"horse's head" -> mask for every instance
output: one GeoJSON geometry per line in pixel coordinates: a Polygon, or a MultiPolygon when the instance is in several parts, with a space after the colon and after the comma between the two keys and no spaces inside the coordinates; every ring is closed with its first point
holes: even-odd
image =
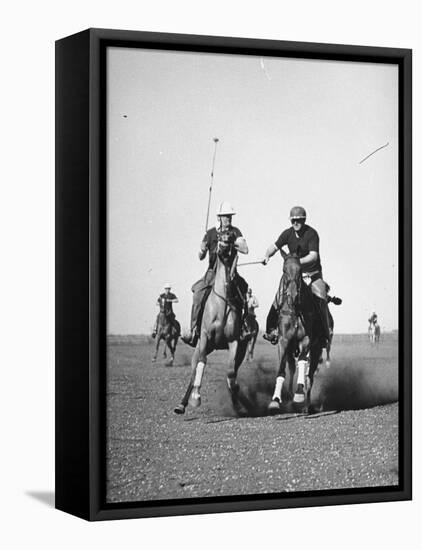
{"type": "Polygon", "coordinates": [[[225,266],[230,266],[236,256],[235,252],[236,252],[234,245],[235,244],[236,236],[233,231],[229,230],[221,231],[218,235],[217,254],[219,258],[225,266]]]}
{"type": "Polygon", "coordinates": [[[300,260],[297,254],[290,254],[286,255],[283,266],[283,273],[286,279],[290,281],[300,279],[301,273],[301,267],[300,260]]]}
{"type": "Polygon", "coordinates": [[[300,290],[302,280],[301,275],[301,267],[300,260],[297,254],[290,254],[285,256],[283,268],[283,294],[286,296],[288,305],[291,307],[295,304],[300,290]]]}

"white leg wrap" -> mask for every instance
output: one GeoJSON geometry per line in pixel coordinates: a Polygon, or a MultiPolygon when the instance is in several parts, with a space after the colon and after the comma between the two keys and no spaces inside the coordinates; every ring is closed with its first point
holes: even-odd
{"type": "Polygon", "coordinates": [[[273,400],[277,398],[281,401],[281,394],[282,388],[285,378],[281,376],[278,376],[276,379],[276,384],[273,396],[273,400]]]}
{"type": "Polygon", "coordinates": [[[302,361],[298,361],[298,371],[297,384],[300,384],[305,385],[305,374],[307,370],[307,361],[306,361],[300,360],[302,361]]]}
{"type": "Polygon", "coordinates": [[[199,387],[201,386],[203,374],[205,366],[205,363],[200,361],[201,362],[198,362],[196,369],[196,373],[194,383],[194,387],[199,387]]]}

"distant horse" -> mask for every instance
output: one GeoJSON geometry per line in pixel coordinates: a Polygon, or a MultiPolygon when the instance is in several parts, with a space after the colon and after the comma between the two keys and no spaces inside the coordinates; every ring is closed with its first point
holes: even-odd
{"type": "Polygon", "coordinates": [[[378,344],[380,339],[381,329],[380,331],[380,326],[377,321],[373,321],[375,322],[370,322],[368,330],[368,334],[369,340],[371,344],[378,344]]]}
{"type": "Polygon", "coordinates": [[[259,331],[259,325],[256,319],[256,315],[248,314],[246,317],[245,322],[248,339],[247,353],[246,358],[247,361],[253,359],[254,350],[257,338],[259,331]]]}
{"type": "Polygon", "coordinates": [[[313,382],[323,347],[324,338],[322,325],[319,311],[311,290],[302,279],[300,260],[296,254],[283,254],[284,260],[280,294],[280,300],[278,314],[278,339],[279,367],[273,396],[268,408],[269,412],[276,413],[281,409],[283,384],[286,376],[286,362],[289,366],[290,376],[288,391],[289,399],[293,398],[293,402],[304,406],[305,411],[312,412],[310,399],[313,382]],[[293,396],[293,380],[296,369],[296,355],[298,374],[296,391],[293,396]],[[306,386],[305,378],[307,374],[308,382],[306,386]]]}
{"type": "Polygon", "coordinates": [[[228,349],[229,355],[227,378],[227,383],[235,410],[239,411],[237,372],[245,356],[248,343],[247,339],[240,340],[241,330],[242,309],[243,305],[239,300],[238,290],[235,280],[235,271],[237,260],[237,254],[233,243],[227,235],[221,234],[217,247],[217,259],[215,279],[210,293],[205,302],[201,323],[199,339],[191,360],[192,371],[190,380],[185,394],[181,402],[173,411],[178,414],[183,414],[188,404],[197,408],[201,402],[200,390],[207,357],[212,351],[220,349],[228,349]]]}
{"type": "Polygon", "coordinates": [[[158,318],[158,326],[156,336],[156,345],[154,354],[152,358],[152,362],[156,361],[161,339],[164,341],[164,349],[163,356],[166,357],[166,348],[170,351],[170,358],[167,363],[170,365],[174,362],[174,357],[177,344],[181,331],[179,322],[175,318],[173,314],[169,315],[161,308],[158,318]]]}

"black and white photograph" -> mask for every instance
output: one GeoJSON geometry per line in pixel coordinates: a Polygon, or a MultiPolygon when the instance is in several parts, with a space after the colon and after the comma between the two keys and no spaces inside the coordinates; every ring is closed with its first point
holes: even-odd
{"type": "Polygon", "coordinates": [[[399,77],[398,64],[152,49],[111,46],[106,51],[107,290],[106,459],[106,503],[113,504],[171,500],[387,488],[398,488],[400,480],[399,451],[399,77]]]}
{"type": "Polygon", "coordinates": [[[422,40],[418,3],[322,0],[241,2],[180,0],[58,3],[25,1],[5,4],[2,13],[2,209],[1,332],[2,336],[1,453],[2,490],[0,547],[8,549],[31,549],[272,550],[305,546],[315,550],[412,549],[419,538],[422,507],[422,411],[418,398],[422,380],[418,359],[422,216],[421,155],[422,40]]]}

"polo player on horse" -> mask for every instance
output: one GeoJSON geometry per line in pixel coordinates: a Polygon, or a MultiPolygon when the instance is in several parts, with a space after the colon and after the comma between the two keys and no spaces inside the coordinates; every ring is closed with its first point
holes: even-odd
{"type": "MultiPolygon", "coordinates": [[[[319,236],[316,230],[306,224],[306,210],[300,206],[296,206],[291,209],[290,214],[291,227],[282,232],[274,244],[269,246],[265,254],[264,265],[268,263],[271,257],[285,245],[288,249],[290,255],[296,253],[300,260],[304,280],[309,284],[319,310],[325,343],[324,348],[331,339],[328,305],[329,300],[338,306],[341,302],[340,298],[329,297],[327,293],[328,285],[323,281],[321,261],[319,251],[319,236]]],[[[272,343],[277,345],[278,337],[277,325],[280,300],[280,294],[282,287],[282,280],[281,278],[279,290],[268,314],[266,324],[266,332],[262,337],[272,343]]]]}
{"type": "Polygon", "coordinates": [[[164,287],[164,292],[159,295],[156,302],[160,309],[160,311],[157,316],[154,328],[152,333],[152,337],[155,338],[159,327],[160,314],[164,314],[169,323],[173,323],[175,319],[175,315],[173,311],[173,303],[178,303],[178,299],[176,295],[170,292],[172,286],[167,282],[164,287]]]}
{"type": "Polygon", "coordinates": [[[380,338],[380,327],[378,321],[378,317],[377,315],[374,311],[368,320],[369,325],[368,330],[368,335],[371,343],[378,343],[380,338]]]}
{"type": "Polygon", "coordinates": [[[378,321],[378,319],[377,315],[374,311],[368,320],[369,326],[378,324],[377,323],[378,321]]]}
{"type": "MultiPolygon", "coordinates": [[[[198,341],[201,318],[204,303],[211,290],[215,278],[217,259],[217,247],[222,235],[228,242],[232,242],[234,247],[234,255],[238,252],[244,254],[248,254],[248,247],[245,239],[239,229],[231,224],[232,220],[232,216],[236,214],[232,206],[227,202],[222,202],[219,207],[217,213],[218,222],[216,227],[209,228],[204,236],[200,246],[199,255],[200,261],[204,260],[207,254],[209,261],[208,268],[203,277],[192,286],[193,298],[193,303],[191,313],[191,317],[190,332],[182,336],[182,340],[190,346],[195,347],[198,341]]],[[[238,293],[238,299],[241,310],[245,309],[245,298],[248,286],[245,280],[234,270],[233,277],[238,293]]]]}

